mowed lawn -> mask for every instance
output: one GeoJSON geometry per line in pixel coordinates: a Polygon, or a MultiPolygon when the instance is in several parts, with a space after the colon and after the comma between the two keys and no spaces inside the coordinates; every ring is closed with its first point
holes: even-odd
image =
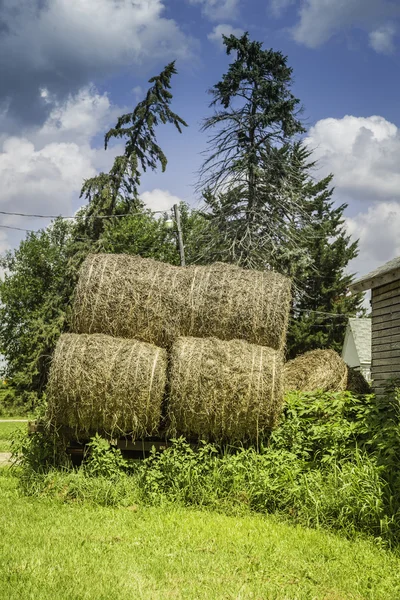
{"type": "Polygon", "coordinates": [[[89,505],[67,504],[52,500],[21,497],[17,490],[17,482],[7,467],[0,470],[0,598],[9,599],[61,600],[140,599],[152,600],[179,599],[197,600],[228,599],[269,599],[306,600],[373,599],[380,600],[400,598],[400,560],[370,543],[362,541],[350,542],[338,536],[280,523],[272,517],[253,516],[235,517],[180,508],[101,508],[89,505]]]}
{"type": "MultiPolygon", "coordinates": [[[[11,447],[11,439],[13,435],[16,430],[21,429],[26,430],[27,426],[27,422],[13,422],[13,420],[0,417],[0,452],[9,452],[11,447]]],[[[18,419],[18,417],[15,417],[11,419],[18,419]]]]}

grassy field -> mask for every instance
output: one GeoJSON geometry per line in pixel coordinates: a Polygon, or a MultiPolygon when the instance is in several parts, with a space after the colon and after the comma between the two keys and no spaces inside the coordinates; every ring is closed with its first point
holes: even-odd
{"type": "Polygon", "coordinates": [[[21,497],[17,490],[17,481],[7,467],[0,470],[0,598],[54,600],[108,600],[112,597],[124,599],[164,600],[169,598],[191,600],[235,599],[320,600],[364,599],[397,600],[400,596],[400,560],[366,541],[351,542],[331,534],[282,524],[272,517],[251,516],[231,517],[209,512],[167,507],[159,508],[132,507],[115,509],[75,504],[65,504],[52,500],[21,497]]]}
{"type": "MultiPolygon", "coordinates": [[[[0,452],[10,452],[10,440],[14,432],[19,429],[26,429],[28,423],[24,422],[13,422],[10,420],[1,418],[1,421],[5,421],[0,423],[0,452]]],[[[14,417],[15,420],[18,417],[14,417]]]]}

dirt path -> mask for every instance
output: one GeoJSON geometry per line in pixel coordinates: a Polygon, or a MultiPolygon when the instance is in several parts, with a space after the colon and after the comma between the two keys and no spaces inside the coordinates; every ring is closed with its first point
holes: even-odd
{"type": "Polygon", "coordinates": [[[0,452],[0,466],[3,466],[7,465],[11,463],[11,453],[7,452],[0,452]]]}
{"type": "Polygon", "coordinates": [[[27,422],[30,420],[26,419],[0,419],[0,423],[13,422],[19,422],[24,423],[22,422],[27,422]]]}

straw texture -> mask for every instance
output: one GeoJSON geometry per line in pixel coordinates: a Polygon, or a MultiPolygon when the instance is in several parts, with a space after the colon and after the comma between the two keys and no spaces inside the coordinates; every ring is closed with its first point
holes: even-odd
{"type": "Polygon", "coordinates": [[[284,368],[284,381],[285,391],[295,391],[311,392],[316,390],[329,391],[346,391],[348,373],[346,364],[336,352],[332,350],[314,350],[299,356],[287,363],[284,368]]]}
{"type": "Polygon", "coordinates": [[[241,340],[223,341],[216,339],[181,337],[173,344],[170,363],[170,392],[168,412],[170,421],[170,433],[209,440],[220,441],[256,440],[275,425],[282,409],[283,398],[282,375],[282,358],[280,352],[269,348],[253,345],[241,340]]]}
{"type": "Polygon", "coordinates": [[[235,266],[219,263],[208,266],[177,267],[149,259],[128,255],[97,254],[89,256],[82,266],[74,303],[73,331],[77,333],[102,333],[119,337],[134,338],[166,348],[179,336],[214,337],[224,340],[242,339],[252,343],[279,349],[283,348],[286,338],[291,296],[291,284],[289,279],[274,272],[245,270],[235,266]]]}
{"type": "Polygon", "coordinates": [[[100,334],[94,335],[63,334],[57,344],[52,363],[47,391],[49,417],[57,424],[69,426],[82,433],[95,431],[140,437],[154,434],[160,426],[161,409],[166,383],[167,360],[165,350],[139,341],[114,338],[100,334]]]}

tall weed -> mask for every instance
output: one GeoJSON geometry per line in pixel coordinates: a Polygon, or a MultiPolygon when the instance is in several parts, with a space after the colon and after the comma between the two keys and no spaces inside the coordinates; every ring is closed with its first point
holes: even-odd
{"type": "Polygon", "coordinates": [[[381,476],[381,468],[368,456],[359,452],[354,456],[354,460],[333,463],[317,468],[310,468],[293,454],[283,450],[270,449],[262,453],[243,449],[234,454],[218,455],[212,446],[204,445],[200,454],[196,454],[183,440],[177,440],[173,446],[161,455],[155,454],[136,467],[136,475],[141,501],[148,503],[159,503],[163,501],[177,501],[186,505],[204,506],[226,511],[249,510],[264,513],[279,513],[305,525],[343,531],[349,537],[359,532],[389,540],[393,539],[395,533],[393,515],[388,514],[388,485],[381,476]]]}
{"type": "Polygon", "coordinates": [[[90,442],[85,463],[75,472],[59,459],[59,440],[37,435],[16,444],[24,493],[53,496],[66,501],[89,501],[107,505],[126,505],[136,501],[149,504],[175,502],[188,506],[207,507],[226,512],[250,511],[279,514],[305,525],[342,531],[346,536],[372,535],[386,544],[400,543],[399,525],[400,521],[400,396],[397,388],[378,402],[374,396],[357,397],[349,393],[292,393],[287,396],[285,411],[280,425],[257,451],[253,448],[221,448],[205,443],[195,450],[182,438],[173,441],[164,453],[153,453],[144,461],[132,462],[124,460],[120,452],[98,435],[90,442]]]}

